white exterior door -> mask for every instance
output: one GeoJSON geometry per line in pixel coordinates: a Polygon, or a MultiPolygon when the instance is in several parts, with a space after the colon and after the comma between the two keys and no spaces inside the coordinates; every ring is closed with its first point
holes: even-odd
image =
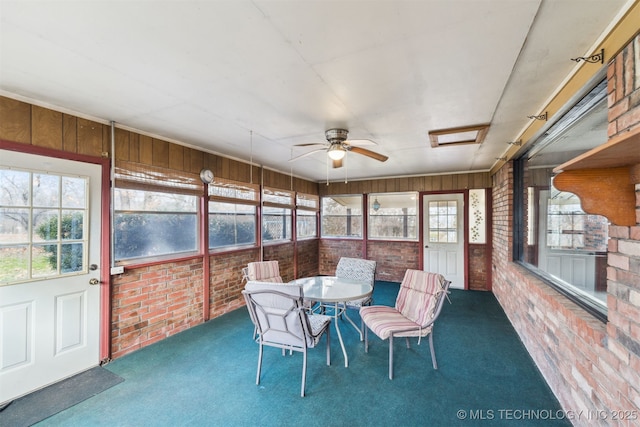
{"type": "Polygon", "coordinates": [[[89,283],[99,281],[100,269],[101,166],[85,163],[0,150],[0,404],[4,403],[99,364],[100,286],[89,283]]]}
{"type": "Polygon", "coordinates": [[[454,193],[451,194],[425,195],[423,199],[424,215],[423,227],[424,233],[423,239],[424,245],[424,270],[442,274],[446,279],[451,281],[451,288],[464,289],[465,282],[464,269],[464,206],[464,198],[462,193],[454,193]]]}

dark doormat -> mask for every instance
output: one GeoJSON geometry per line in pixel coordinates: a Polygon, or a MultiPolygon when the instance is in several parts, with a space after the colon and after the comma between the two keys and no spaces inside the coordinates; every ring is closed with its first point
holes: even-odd
{"type": "Polygon", "coordinates": [[[0,426],[8,426],[15,427],[30,426],[94,396],[123,381],[124,379],[102,367],[98,366],[22,397],[0,408],[0,426]]]}

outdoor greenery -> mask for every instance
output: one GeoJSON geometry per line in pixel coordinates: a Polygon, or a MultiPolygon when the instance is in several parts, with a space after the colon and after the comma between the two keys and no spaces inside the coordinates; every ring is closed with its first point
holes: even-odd
{"type": "Polygon", "coordinates": [[[58,236],[61,241],[70,241],[70,243],[59,244],[58,242],[50,244],[46,244],[42,246],[47,254],[46,258],[53,271],[57,271],[58,257],[58,248],[60,248],[60,270],[62,273],[82,270],[83,256],[83,242],[76,242],[83,239],[83,235],[84,221],[82,212],[62,215],[60,234],[58,234],[58,218],[55,216],[50,218],[48,221],[41,224],[36,228],[36,233],[44,240],[58,240],[58,236]]]}

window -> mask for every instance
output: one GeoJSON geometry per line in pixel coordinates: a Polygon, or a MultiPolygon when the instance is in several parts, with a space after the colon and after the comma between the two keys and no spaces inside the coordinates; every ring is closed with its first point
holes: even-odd
{"type": "Polygon", "coordinates": [[[209,201],[209,249],[215,249],[256,244],[256,207],[252,205],[247,205],[235,203],[228,203],[209,201]]]}
{"type": "Polygon", "coordinates": [[[363,221],[362,214],[362,195],[348,195],[346,196],[331,196],[323,197],[321,202],[322,230],[322,237],[337,237],[362,238],[362,225],[363,221]]]}
{"type": "Polygon", "coordinates": [[[114,228],[115,260],[119,261],[158,256],[194,251],[198,249],[197,197],[188,195],[116,188],[114,194],[114,228]]]}
{"type": "Polygon", "coordinates": [[[0,169],[0,283],[15,283],[39,278],[59,276],[87,271],[87,235],[84,231],[88,213],[88,179],[84,177],[69,176],[10,169],[0,169]]]}
{"type": "Polygon", "coordinates": [[[292,213],[294,206],[294,196],[293,192],[267,188],[263,188],[263,195],[262,220],[262,242],[271,242],[290,241],[292,238],[292,213]]]}
{"type": "Polygon", "coordinates": [[[198,251],[198,200],[202,193],[202,184],[198,175],[126,161],[116,161],[114,200],[114,253],[116,262],[139,260],[143,258],[164,258],[171,255],[198,251]]]}
{"type": "Polygon", "coordinates": [[[299,240],[313,238],[317,237],[317,222],[319,207],[319,200],[318,196],[303,194],[296,194],[296,238],[299,240]]]}
{"type": "Polygon", "coordinates": [[[597,317],[604,319],[606,315],[606,265],[608,233],[608,222],[606,218],[585,213],[581,208],[579,196],[556,189],[553,184],[553,168],[606,141],[607,137],[607,122],[606,81],[602,81],[561,118],[542,134],[514,164],[515,192],[514,199],[516,216],[513,220],[517,227],[515,258],[547,280],[552,285],[597,317]]]}
{"type": "Polygon", "coordinates": [[[208,187],[209,197],[209,217],[208,221],[209,235],[209,249],[219,249],[250,245],[255,247],[257,232],[257,211],[259,188],[255,185],[216,178],[208,187]]]}
{"type": "Polygon", "coordinates": [[[370,194],[369,198],[368,237],[374,239],[417,240],[418,223],[417,218],[417,193],[413,192],[405,193],[392,193],[370,194]]]}

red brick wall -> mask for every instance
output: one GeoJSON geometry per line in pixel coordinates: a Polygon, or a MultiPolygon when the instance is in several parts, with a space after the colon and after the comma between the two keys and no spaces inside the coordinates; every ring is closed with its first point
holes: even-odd
{"type": "Polygon", "coordinates": [[[387,241],[368,241],[366,257],[362,255],[363,244],[362,240],[340,239],[322,239],[319,244],[320,251],[319,262],[319,268],[320,274],[333,275],[340,257],[366,258],[377,262],[376,273],[376,280],[399,282],[402,280],[407,269],[419,269],[419,244],[415,242],[387,241]]]}
{"type": "Polygon", "coordinates": [[[376,279],[380,280],[396,282],[401,282],[407,269],[418,269],[420,264],[419,255],[419,242],[379,241],[369,241],[367,248],[368,254],[367,258],[377,262],[376,271],[376,279]]]}
{"type": "Polygon", "coordinates": [[[287,243],[275,244],[263,247],[263,260],[277,260],[279,263],[280,275],[285,283],[295,279],[294,274],[294,242],[285,242],[287,243]]]}
{"type": "Polygon", "coordinates": [[[362,240],[344,239],[321,239],[319,243],[319,274],[326,275],[334,275],[338,262],[341,257],[366,258],[362,252],[363,246],[362,240]]]}
{"type": "MultiPolygon", "coordinates": [[[[493,291],[531,355],[566,411],[601,411],[608,419],[599,421],[603,425],[639,425],[640,411],[640,183],[636,182],[636,225],[631,227],[613,226],[609,227],[608,278],[608,320],[606,324],[594,318],[525,269],[511,262],[513,173],[511,165],[507,164],[494,176],[493,245],[493,291]],[[636,418],[632,420],[615,420],[616,411],[632,411],[636,418]]],[[[637,72],[640,47],[640,36],[625,48],[609,66],[609,137],[640,125],[640,79],[637,72]]],[[[578,420],[574,420],[575,425],[584,425],[578,420]]]]}
{"type": "Polygon", "coordinates": [[[489,286],[488,282],[489,278],[487,270],[487,245],[481,244],[471,244],[469,247],[469,253],[468,262],[469,266],[468,271],[468,285],[470,290],[489,290],[489,286]]]}
{"type": "Polygon", "coordinates": [[[307,277],[314,276],[319,274],[319,239],[309,240],[299,241],[297,244],[297,277],[307,277]]]}
{"type": "Polygon", "coordinates": [[[244,305],[244,299],[241,294],[244,284],[242,280],[242,268],[247,266],[249,262],[257,261],[259,258],[259,249],[255,248],[250,250],[218,254],[213,255],[210,259],[210,308],[209,312],[210,318],[214,318],[233,310],[244,305]]]}
{"type": "Polygon", "coordinates": [[[113,278],[112,291],[112,357],[116,358],[132,351],[148,345],[203,322],[202,262],[200,258],[187,260],[127,270],[122,274],[113,278]]]}

